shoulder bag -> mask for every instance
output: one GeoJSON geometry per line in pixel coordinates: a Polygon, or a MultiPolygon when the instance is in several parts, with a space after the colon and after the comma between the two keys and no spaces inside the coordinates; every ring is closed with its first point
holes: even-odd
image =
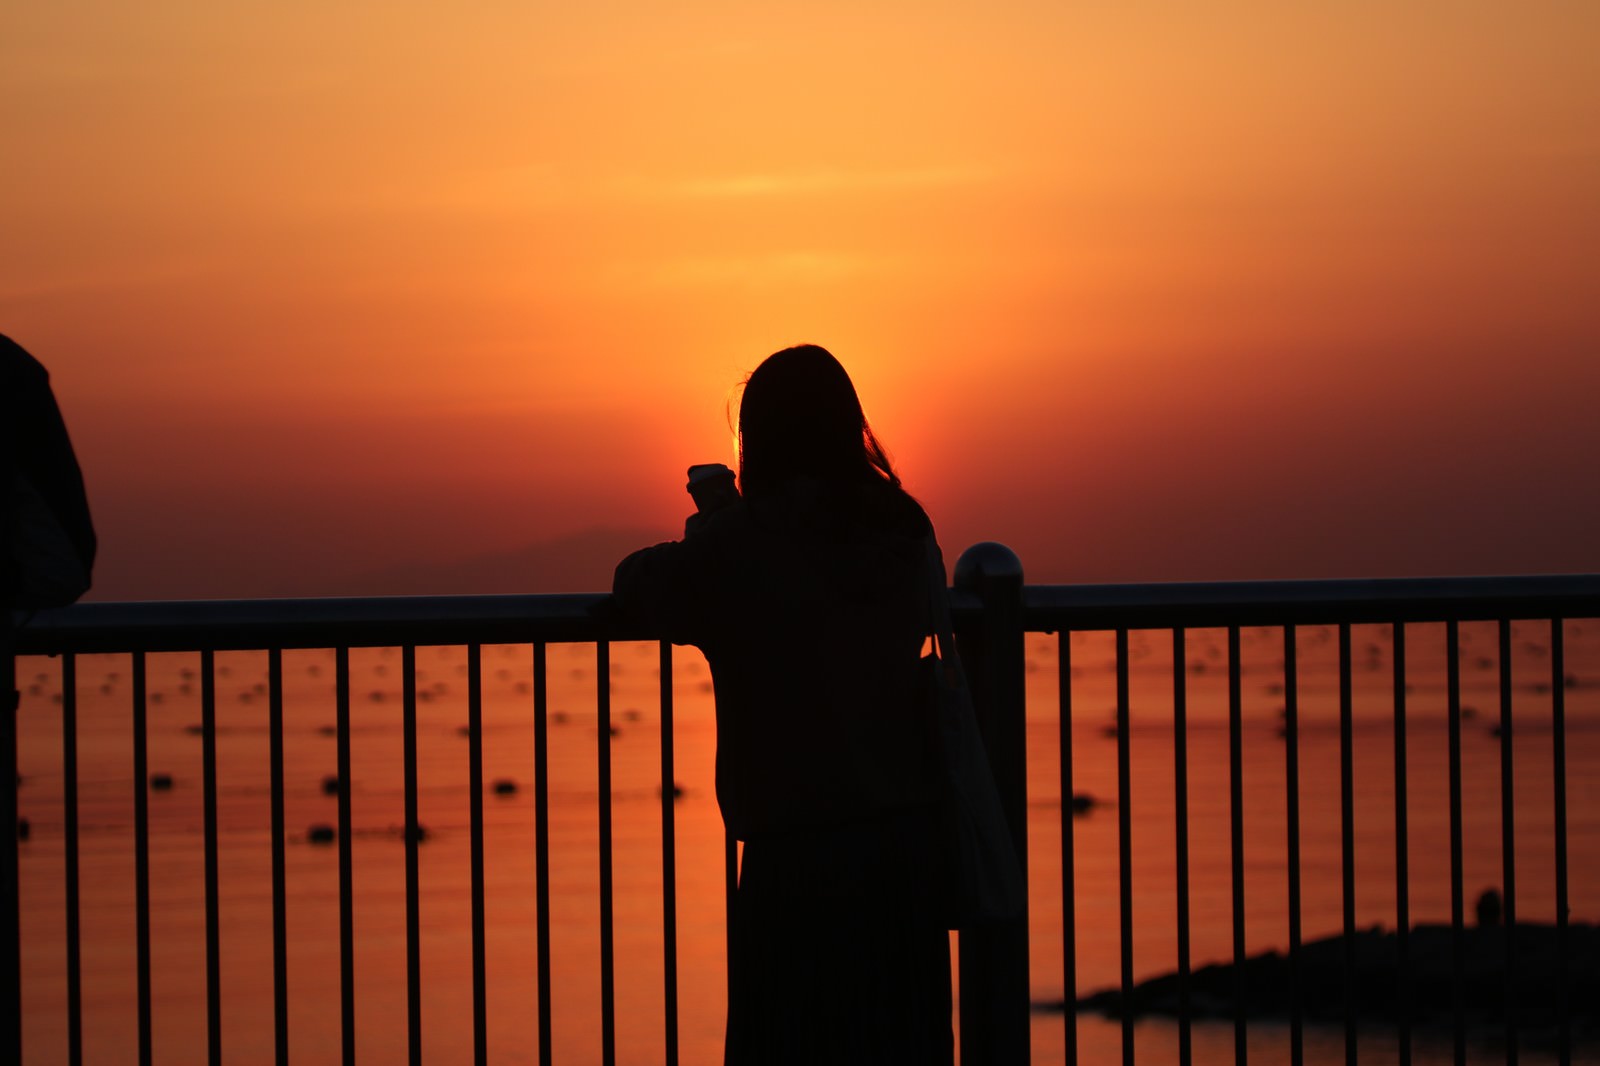
{"type": "Polygon", "coordinates": [[[940,845],[948,866],[942,907],[949,929],[1022,917],[1025,905],[1023,876],[976,719],[970,693],[954,642],[942,555],[931,532],[927,540],[927,572],[932,611],[934,648],[922,661],[926,719],[930,731],[940,823],[940,845]]]}

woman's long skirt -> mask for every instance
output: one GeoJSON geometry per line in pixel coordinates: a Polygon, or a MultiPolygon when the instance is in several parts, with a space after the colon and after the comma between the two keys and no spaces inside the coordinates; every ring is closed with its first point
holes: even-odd
{"type": "Polygon", "coordinates": [[[729,1066],[781,1066],[785,1064],[895,1064],[947,1066],[953,1061],[949,940],[933,909],[929,881],[932,864],[932,819],[917,814],[762,838],[745,844],[730,933],[733,937],[725,1063],[729,1066]]]}

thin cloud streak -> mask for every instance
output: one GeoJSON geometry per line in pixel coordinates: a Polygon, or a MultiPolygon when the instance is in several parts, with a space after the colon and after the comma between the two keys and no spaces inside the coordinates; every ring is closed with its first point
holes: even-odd
{"type": "MultiPolygon", "coordinates": [[[[902,191],[959,189],[991,184],[1003,177],[997,169],[951,166],[913,167],[879,170],[820,169],[677,177],[636,174],[623,176],[574,172],[545,160],[464,173],[438,191],[422,195],[432,206],[483,211],[510,209],[535,211],[583,205],[644,204],[674,201],[771,200],[827,197],[902,191]]],[[[416,205],[412,196],[400,191],[392,200],[416,205]]]]}
{"type": "Polygon", "coordinates": [[[716,257],[710,256],[675,259],[660,265],[650,276],[656,283],[666,286],[698,287],[744,281],[766,284],[782,283],[833,282],[889,272],[890,263],[872,257],[846,252],[819,250],[789,250],[753,255],[716,257]]]}
{"type": "Polygon", "coordinates": [[[996,172],[974,168],[951,167],[930,167],[879,171],[856,171],[822,170],[793,173],[764,173],[695,179],[666,187],[667,194],[698,198],[747,198],[825,195],[845,193],[940,188],[975,185],[995,180],[996,172]]]}

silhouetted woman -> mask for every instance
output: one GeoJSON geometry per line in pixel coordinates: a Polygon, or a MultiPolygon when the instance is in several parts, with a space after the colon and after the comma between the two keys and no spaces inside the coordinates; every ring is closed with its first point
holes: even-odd
{"type": "Polygon", "coordinates": [[[701,647],[714,675],[718,732],[715,785],[725,824],[745,844],[734,912],[726,1053],[728,1065],[952,1062],[949,942],[927,893],[933,856],[929,771],[918,691],[918,662],[931,622],[926,554],[930,520],[905,490],[869,427],[848,374],[827,350],[809,344],[774,353],[748,377],[739,409],[739,496],[722,508],[690,519],[684,540],[637,551],[618,566],[614,591],[620,608],[675,642],[701,647]]]}

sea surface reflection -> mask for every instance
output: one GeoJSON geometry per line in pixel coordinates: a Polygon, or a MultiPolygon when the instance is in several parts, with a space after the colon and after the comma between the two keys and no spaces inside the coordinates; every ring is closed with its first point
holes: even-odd
{"type": "MultiPolygon", "coordinates": [[[[663,1002],[660,707],[657,646],[625,643],[610,649],[611,728],[596,718],[596,648],[555,644],[548,649],[553,1052],[559,1062],[596,1062],[600,1040],[598,745],[605,735],[612,756],[618,1061],[661,1062],[663,1002]]],[[[136,1049],[132,727],[129,657],[79,657],[78,753],[84,1042],[87,1062],[126,1062],[136,1049]]],[[[1567,622],[1566,677],[1551,677],[1548,623],[1515,623],[1512,662],[1517,915],[1528,922],[1555,918],[1551,692],[1558,683],[1566,696],[1571,919],[1600,919],[1600,623],[1567,622]]],[[[149,771],[171,781],[149,791],[154,1052],[158,1062],[203,1062],[206,1046],[199,655],[166,653],[149,658],[149,771]]],[[[394,648],[351,651],[356,1047],[363,1061],[402,1062],[407,1044],[400,651],[394,648]]],[[[223,1047],[229,1062],[270,1062],[273,1044],[266,653],[218,653],[216,678],[223,1047]]],[[[483,649],[488,1058],[498,1064],[537,1061],[532,649],[494,645],[483,649]]],[[[295,1062],[336,1062],[340,1047],[338,852],[312,831],[338,822],[333,652],[284,652],[289,1024],[295,1062]]],[[[472,1044],[466,648],[428,646],[417,651],[423,1046],[426,1062],[458,1061],[472,1044]]],[[[720,1062],[724,988],[724,840],[712,790],[714,732],[708,671],[697,651],[674,652],[679,1012],[682,1062],[720,1062]]],[[[61,664],[32,657],[19,661],[21,781],[25,1048],[29,1064],[67,1061],[61,664]]],[[[1080,994],[1116,985],[1120,967],[1114,649],[1110,633],[1069,638],[1074,788],[1089,808],[1075,820],[1077,986],[1080,994]]],[[[1135,976],[1174,969],[1176,925],[1172,634],[1152,630],[1131,634],[1131,830],[1135,976]]],[[[1288,942],[1284,633],[1254,628],[1242,633],[1242,776],[1247,950],[1283,949],[1288,942]]],[[[1232,952],[1226,634],[1194,630],[1186,642],[1192,957],[1197,967],[1232,952]]],[[[1307,940],[1337,932],[1342,922],[1337,632],[1314,626],[1297,630],[1303,933],[1307,940]]],[[[1392,631],[1359,626],[1352,632],[1356,925],[1393,927],[1396,904],[1392,631]]],[[[1444,628],[1407,627],[1410,908],[1415,923],[1450,920],[1444,628]]],[[[1032,990],[1038,1005],[1063,998],[1059,641],[1032,634],[1028,648],[1032,990]]],[[[1499,657],[1494,626],[1471,624],[1461,629],[1466,899],[1501,882],[1499,657]]],[[[1083,1062],[1107,1061],[1120,1053],[1120,1025],[1086,1013],[1077,1019],[1083,1062]]],[[[1177,1025],[1154,1017],[1135,1026],[1140,1063],[1177,1062],[1177,1025]]],[[[1034,1013],[1034,1061],[1062,1062],[1065,1025],[1059,1009],[1034,1013]]],[[[1196,1023],[1195,1063],[1232,1062],[1231,1023],[1196,1023]]],[[[1288,1061],[1288,1025],[1264,1022],[1251,1026],[1251,1061],[1288,1061]]],[[[1308,1026],[1307,1062],[1343,1062],[1342,1028],[1308,1026]]],[[[1362,1031],[1361,1057],[1392,1062],[1396,1036],[1373,1024],[1362,1031]]],[[[1448,1036],[1418,1033],[1417,1063],[1448,1060],[1448,1036]]],[[[1469,1061],[1504,1061],[1491,1036],[1474,1037],[1469,1061]]],[[[1522,1061],[1553,1056],[1531,1033],[1522,1061]]]]}

